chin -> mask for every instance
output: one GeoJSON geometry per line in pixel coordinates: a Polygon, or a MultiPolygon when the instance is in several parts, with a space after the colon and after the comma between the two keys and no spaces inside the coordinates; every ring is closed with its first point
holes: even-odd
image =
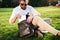
{"type": "Polygon", "coordinates": [[[23,8],[24,11],[26,8],[23,8]]]}
{"type": "Polygon", "coordinates": [[[25,7],[26,8],[21,8],[24,10],[27,8],[25,7]]]}

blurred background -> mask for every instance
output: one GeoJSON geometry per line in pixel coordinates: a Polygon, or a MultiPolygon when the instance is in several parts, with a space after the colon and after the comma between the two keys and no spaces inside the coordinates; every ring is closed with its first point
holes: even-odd
{"type": "MultiPolygon", "coordinates": [[[[9,23],[9,19],[12,13],[13,9],[14,8],[19,5],[19,0],[0,0],[0,40],[60,40],[60,37],[55,36],[50,33],[46,33],[42,38],[35,37],[25,38],[27,39],[23,38],[20,38],[16,35],[18,35],[18,24],[17,26],[18,22],[19,21],[14,22],[16,23],[12,25],[9,23]]],[[[35,10],[36,8],[36,12],[37,11],[42,15],[39,17],[44,18],[51,18],[52,21],[50,25],[55,28],[55,29],[60,30],[60,0],[31,0],[29,1],[29,5],[30,5],[34,7],[35,10]]]]}
{"type": "MultiPolygon", "coordinates": [[[[59,3],[60,5],[60,0],[30,0],[29,5],[33,6],[34,7],[47,6],[52,5],[53,6],[57,6],[55,5],[59,3]]],[[[19,0],[0,0],[0,7],[17,7],[15,6],[19,5],[19,0]]]]}

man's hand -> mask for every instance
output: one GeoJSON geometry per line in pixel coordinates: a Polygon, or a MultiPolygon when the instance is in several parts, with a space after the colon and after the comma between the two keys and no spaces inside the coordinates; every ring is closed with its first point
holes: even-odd
{"type": "Polygon", "coordinates": [[[20,16],[22,15],[18,14],[17,13],[16,18],[20,19],[22,17],[20,16]]]}
{"type": "Polygon", "coordinates": [[[28,23],[32,22],[33,17],[31,16],[27,18],[27,21],[28,23]]]}
{"type": "Polygon", "coordinates": [[[21,17],[21,15],[17,14],[15,14],[17,15],[13,18],[9,20],[10,24],[14,24],[17,18],[20,19],[21,17]]]}

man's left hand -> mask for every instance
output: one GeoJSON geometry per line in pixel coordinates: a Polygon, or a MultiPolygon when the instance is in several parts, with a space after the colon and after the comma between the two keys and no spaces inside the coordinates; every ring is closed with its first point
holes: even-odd
{"type": "Polygon", "coordinates": [[[33,17],[31,16],[27,18],[27,21],[28,23],[32,22],[33,17]]]}

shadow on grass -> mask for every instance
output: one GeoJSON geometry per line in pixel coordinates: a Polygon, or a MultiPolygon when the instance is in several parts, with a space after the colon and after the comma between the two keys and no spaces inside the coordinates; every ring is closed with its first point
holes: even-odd
{"type": "Polygon", "coordinates": [[[52,35],[53,34],[46,34],[43,38],[43,40],[60,40],[60,37],[52,35]]]}
{"type": "Polygon", "coordinates": [[[54,36],[50,34],[45,34],[43,38],[34,37],[26,38],[20,38],[17,36],[18,34],[17,30],[16,32],[12,32],[7,34],[3,34],[1,38],[0,36],[0,40],[60,40],[60,37],[54,36]]]}
{"type": "Polygon", "coordinates": [[[16,32],[11,32],[6,34],[2,33],[3,34],[1,38],[0,36],[0,40],[42,40],[42,38],[33,37],[27,38],[20,38],[17,36],[18,34],[17,30],[16,32]]]}

